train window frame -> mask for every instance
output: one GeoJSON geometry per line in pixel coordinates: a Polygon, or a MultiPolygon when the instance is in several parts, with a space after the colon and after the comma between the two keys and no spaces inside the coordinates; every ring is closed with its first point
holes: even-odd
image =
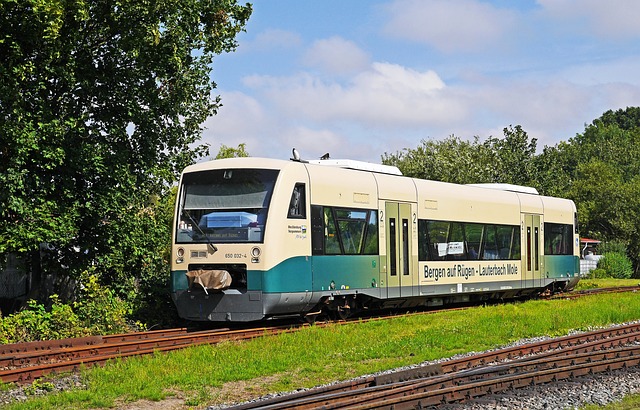
{"type": "Polygon", "coordinates": [[[520,260],[521,256],[520,233],[521,226],[514,225],[453,221],[418,219],[418,253],[419,261],[487,260],[520,260]],[[488,250],[488,241],[492,242],[488,250]],[[449,248],[454,250],[449,254],[449,248]],[[433,235],[439,236],[436,240],[433,235]]]}
{"type": "Polygon", "coordinates": [[[564,224],[548,222],[544,222],[544,254],[551,256],[566,256],[573,255],[573,236],[574,226],[571,224],[564,224]]]}
{"type": "Polygon", "coordinates": [[[227,169],[210,169],[184,173],[180,182],[178,204],[174,225],[175,235],[174,244],[236,243],[264,243],[266,224],[276,183],[280,173],[278,169],[258,168],[231,168],[227,169]]]}
{"type": "Polygon", "coordinates": [[[324,247],[324,254],[329,255],[339,255],[344,253],[343,247],[341,243],[338,227],[336,223],[336,219],[334,215],[333,208],[329,207],[324,207],[323,212],[324,230],[324,237],[323,241],[324,247]]]}
{"type": "Polygon", "coordinates": [[[379,255],[379,243],[377,209],[366,209],[311,205],[312,225],[312,255],[379,255]]]}
{"type": "Polygon", "coordinates": [[[287,214],[287,219],[306,219],[306,183],[297,183],[293,186],[291,197],[287,214]]]}

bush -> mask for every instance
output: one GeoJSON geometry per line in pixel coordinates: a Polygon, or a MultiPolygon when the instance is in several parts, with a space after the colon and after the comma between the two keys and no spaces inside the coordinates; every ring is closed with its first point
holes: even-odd
{"type": "MultiPolygon", "coordinates": [[[[598,268],[591,270],[588,275],[587,278],[592,279],[598,279],[611,278],[610,274],[604,269],[598,268]]],[[[593,287],[597,287],[599,286],[595,286],[593,287]]]]}
{"type": "Polygon", "coordinates": [[[106,334],[124,333],[131,330],[125,317],[131,312],[127,304],[115,296],[112,291],[99,285],[96,276],[84,271],[79,283],[80,291],[76,302],[69,304],[61,303],[57,295],[53,295],[50,299],[51,305],[48,309],[42,304],[32,300],[28,302],[25,309],[15,314],[0,319],[0,344],[59,339],[106,334]]]}
{"type": "Polygon", "coordinates": [[[46,310],[44,305],[36,303],[36,301],[30,300],[24,310],[0,320],[0,343],[4,344],[30,341],[60,339],[72,337],[78,337],[82,335],[82,331],[78,325],[77,317],[69,305],[59,304],[57,295],[52,295],[53,304],[51,310],[46,310]]]}
{"type": "Polygon", "coordinates": [[[626,279],[630,278],[633,272],[632,262],[624,253],[614,252],[606,252],[598,262],[597,268],[606,271],[607,276],[609,277],[621,279],[626,279]]]}
{"type": "Polygon", "coordinates": [[[129,330],[126,317],[132,312],[129,305],[116,296],[113,291],[100,285],[96,276],[84,271],[81,278],[79,297],[77,301],[73,303],[73,309],[83,326],[89,334],[104,334],[123,333],[129,330]]]}
{"type": "Polygon", "coordinates": [[[627,245],[624,241],[618,240],[613,240],[609,241],[603,242],[598,245],[598,251],[600,254],[611,253],[619,253],[625,255],[627,254],[627,245]]]}

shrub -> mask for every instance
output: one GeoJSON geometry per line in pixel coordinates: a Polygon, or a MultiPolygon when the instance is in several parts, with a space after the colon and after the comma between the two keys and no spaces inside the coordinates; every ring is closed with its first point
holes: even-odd
{"type": "Polygon", "coordinates": [[[627,246],[625,242],[620,240],[610,240],[612,241],[603,242],[598,245],[598,251],[600,254],[611,253],[619,253],[625,255],[627,254],[627,246]]]}
{"type": "Polygon", "coordinates": [[[633,272],[632,262],[624,253],[614,252],[606,252],[598,262],[597,268],[606,271],[608,277],[611,277],[621,279],[626,279],[630,278],[633,272]]]}
{"type": "Polygon", "coordinates": [[[84,271],[79,282],[79,294],[75,303],[69,304],[61,303],[57,295],[53,295],[50,299],[51,305],[48,309],[44,305],[32,300],[27,303],[27,307],[18,313],[0,319],[0,343],[14,343],[32,341],[60,339],[105,334],[123,333],[131,330],[126,319],[130,311],[127,304],[115,296],[111,290],[100,286],[96,276],[84,271]]]}
{"type": "MultiPolygon", "coordinates": [[[[588,275],[587,278],[593,279],[597,279],[610,278],[612,277],[607,270],[599,268],[598,268],[591,270],[588,275]]],[[[593,286],[596,287],[598,286],[593,286]]]]}
{"type": "Polygon", "coordinates": [[[122,333],[128,330],[126,316],[132,312],[127,303],[123,301],[115,295],[113,291],[100,285],[96,276],[84,271],[80,280],[80,292],[76,302],[73,303],[73,309],[77,314],[80,321],[88,334],[105,334],[122,333]]]}

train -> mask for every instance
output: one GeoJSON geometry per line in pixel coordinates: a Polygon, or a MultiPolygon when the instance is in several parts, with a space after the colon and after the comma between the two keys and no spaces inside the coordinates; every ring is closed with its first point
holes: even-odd
{"type": "Polygon", "coordinates": [[[330,159],[302,160],[295,150],[290,160],[251,157],[214,160],[189,166],[181,173],[176,202],[172,243],[170,277],[171,296],[182,320],[209,322],[246,322],[295,317],[310,321],[324,315],[342,319],[367,310],[415,308],[526,297],[573,288],[579,277],[579,242],[576,207],[571,200],[540,195],[534,188],[507,184],[460,185],[403,176],[397,167],[360,161],[330,159]]]}

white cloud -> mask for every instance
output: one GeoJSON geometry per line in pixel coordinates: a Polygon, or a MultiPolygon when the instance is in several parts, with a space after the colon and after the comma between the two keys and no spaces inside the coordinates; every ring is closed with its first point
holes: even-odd
{"type": "Polygon", "coordinates": [[[282,145],[286,147],[290,150],[295,147],[299,152],[303,159],[317,159],[325,153],[338,152],[342,150],[347,137],[341,135],[332,130],[324,128],[315,129],[304,126],[293,126],[286,129],[281,137],[282,145]]]}
{"type": "Polygon", "coordinates": [[[264,52],[279,49],[297,48],[302,44],[302,40],[299,34],[294,32],[278,29],[268,29],[257,34],[255,38],[251,41],[243,42],[242,46],[238,48],[241,52],[258,51],[264,52]]]}
{"type": "Polygon", "coordinates": [[[393,64],[385,63],[373,63],[368,70],[358,74],[346,85],[335,82],[325,82],[307,73],[303,73],[291,78],[279,78],[263,76],[254,76],[246,79],[245,84],[264,93],[268,99],[293,118],[305,118],[315,121],[357,121],[367,124],[380,126],[387,125],[413,126],[433,122],[439,123],[464,116],[465,112],[458,104],[455,98],[447,92],[445,84],[434,71],[421,72],[393,64]]]}
{"type": "Polygon", "coordinates": [[[217,154],[221,144],[231,147],[236,147],[242,143],[247,143],[247,150],[253,156],[260,156],[260,151],[265,149],[264,130],[273,127],[274,118],[264,110],[262,103],[252,97],[239,92],[227,92],[221,91],[222,105],[216,116],[211,117],[205,122],[202,142],[210,145],[210,153],[213,158],[217,154]]]}
{"type": "Polygon", "coordinates": [[[331,74],[348,74],[360,71],[366,68],[369,64],[369,56],[354,43],[336,36],[329,38],[316,41],[303,57],[303,61],[306,65],[318,67],[331,74]]]}
{"type": "Polygon", "coordinates": [[[406,39],[427,44],[439,50],[446,52],[473,51],[481,51],[493,48],[509,40],[506,34],[515,28],[518,19],[516,13],[509,10],[496,8],[489,4],[473,0],[396,0],[386,7],[390,18],[384,29],[385,34],[395,37],[406,39]]]}
{"type": "Polygon", "coordinates": [[[245,86],[249,87],[252,96],[237,92],[221,93],[224,105],[217,116],[208,121],[205,141],[211,143],[213,156],[221,143],[230,146],[245,142],[250,155],[289,159],[291,148],[296,147],[305,158],[313,159],[329,151],[334,158],[348,158],[379,162],[381,153],[417,147],[421,139],[442,139],[452,134],[469,139],[476,135],[483,139],[489,136],[502,137],[502,128],[511,125],[521,125],[530,137],[537,138],[539,148],[565,140],[584,130],[584,125],[599,117],[605,110],[637,106],[640,99],[640,86],[629,83],[571,82],[571,71],[553,77],[533,76],[504,79],[482,75],[466,77],[452,86],[446,84],[434,70],[419,71],[395,64],[377,62],[343,82],[326,80],[309,73],[300,73],[279,77],[255,75],[244,79],[245,86]]]}
{"type": "Polygon", "coordinates": [[[558,24],[570,26],[587,34],[594,33],[600,37],[614,40],[640,38],[640,25],[638,21],[640,14],[640,3],[636,0],[609,0],[605,1],[599,0],[537,0],[543,9],[543,14],[560,21],[558,24]]]}
{"type": "Polygon", "coordinates": [[[557,76],[577,84],[588,85],[594,85],[610,83],[626,83],[631,85],[640,86],[640,78],[638,74],[640,71],[640,56],[631,56],[627,57],[620,57],[613,59],[604,59],[585,62],[575,65],[566,67],[557,73],[557,76]]]}

